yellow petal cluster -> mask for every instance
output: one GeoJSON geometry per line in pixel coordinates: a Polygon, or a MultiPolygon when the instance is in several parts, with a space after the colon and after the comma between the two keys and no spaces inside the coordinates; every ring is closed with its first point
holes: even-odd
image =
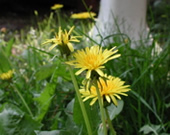
{"type": "Polygon", "coordinates": [[[74,25],[69,31],[68,33],[66,30],[63,31],[60,26],[59,29],[59,30],[55,37],[51,39],[49,39],[45,42],[42,44],[53,43],[51,47],[48,49],[51,50],[57,46],[59,46],[57,45],[63,46],[64,49],[66,45],[72,53],[74,50],[73,46],[71,42],[81,42],[76,38],[80,38],[82,36],[71,36],[71,34],[74,28],[74,25]]]}
{"type": "MultiPolygon", "coordinates": [[[[121,81],[121,79],[117,77],[109,76],[108,77],[105,73],[104,77],[106,78],[104,81],[104,79],[100,77],[98,81],[97,82],[97,83],[101,97],[102,97],[102,103],[105,99],[108,103],[111,103],[111,101],[117,106],[118,102],[117,104],[117,99],[121,99],[120,95],[126,96],[128,95],[124,92],[128,92],[130,90],[129,85],[124,85],[125,82],[123,81],[121,81]]],[[[92,85],[89,89],[83,85],[80,90],[80,92],[82,95],[83,101],[85,101],[89,99],[92,99],[92,102],[91,100],[90,105],[93,105],[98,99],[96,88],[96,86],[92,85]]]]}
{"type": "Polygon", "coordinates": [[[64,7],[63,6],[62,4],[54,4],[51,8],[52,10],[56,10],[64,7]]]}
{"type": "Polygon", "coordinates": [[[5,73],[1,73],[0,75],[0,79],[5,80],[10,80],[8,79],[12,78],[12,76],[14,72],[14,70],[9,70],[9,71],[5,73]]]}
{"type": "Polygon", "coordinates": [[[91,12],[83,12],[81,13],[76,13],[71,15],[71,18],[76,19],[86,19],[91,18],[97,15],[95,14],[97,13],[91,12]]]}
{"type": "Polygon", "coordinates": [[[88,47],[84,48],[86,49],[78,50],[75,54],[74,52],[73,57],[76,59],[66,62],[67,64],[72,65],[76,68],[81,68],[76,73],[76,75],[82,74],[81,73],[86,70],[87,71],[86,76],[86,77],[88,80],[91,76],[91,72],[94,71],[101,76],[105,75],[101,69],[105,68],[104,64],[110,60],[117,58],[121,55],[119,54],[114,54],[119,50],[115,50],[114,51],[115,47],[109,50],[108,49],[102,50],[102,47],[101,47],[97,45],[96,46],[88,47]]]}

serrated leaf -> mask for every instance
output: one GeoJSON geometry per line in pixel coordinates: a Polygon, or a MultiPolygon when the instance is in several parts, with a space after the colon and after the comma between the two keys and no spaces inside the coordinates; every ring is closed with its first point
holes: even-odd
{"type": "Polygon", "coordinates": [[[15,106],[11,104],[6,104],[8,103],[4,104],[3,105],[0,109],[0,134],[3,135],[10,135],[17,134],[17,126],[20,122],[22,119],[24,115],[24,114],[20,109],[15,106]]]}
{"type": "Polygon", "coordinates": [[[51,65],[47,65],[43,66],[36,72],[35,76],[38,81],[41,80],[45,79],[51,76],[53,73],[57,65],[55,64],[51,65]]]}
{"type": "Polygon", "coordinates": [[[35,135],[34,130],[39,130],[41,128],[41,124],[36,121],[22,111],[16,106],[12,104],[5,103],[0,109],[0,135],[35,135]]]}
{"type": "Polygon", "coordinates": [[[37,80],[41,80],[45,79],[49,77],[53,74],[56,76],[60,76],[67,80],[71,80],[70,77],[70,76],[66,70],[66,65],[60,63],[62,62],[58,61],[57,63],[51,65],[47,65],[43,66],[37,71],[35,75],[37,80]]]}
{"type": "Polygon", "coordinates": [[[48,83],[44,90],[42,92],[40,96],[36,98],[34,98],[35,102],[36,100],[39,106],[38,109],[39,109],[36,117],[36,120],[41,121],[44,117],[47,112],[49,107],[51,103],[52,98],[53,99],[56,86],[56,84],[52,83],[48,83]]]}
{"type": "Polygon", "coordinates": [[[35,132],[34,131],[36,130],[40,130],[42,126],[43,125],[39,122],[31,118],[29,115],[25,114],[22,120],[20,121],[19,126],[19,130],[17,131],[19,131],[18,135],[35,135],[35,132]]]}

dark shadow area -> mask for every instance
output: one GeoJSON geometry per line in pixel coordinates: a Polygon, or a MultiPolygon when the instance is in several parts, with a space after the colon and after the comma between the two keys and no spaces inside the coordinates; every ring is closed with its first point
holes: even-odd
{"type": "MultiPolygon", "coordinates": [[[[27,1],[19,0],[0,0],[0,28],[5,27],[8,29],[13,30],[20,29],[27,25],[31,25],[33,20],[33,17],[35,17],[34,10],[38,11],[39,17],[42,18],[50,13],[51,11],[50,7],[54,5],[59,3],[64,5],[64,7],[62,9],[63,12],[74,13],[78,12],[87,11],[81,0],[38,0],[31,0],[27,1]]],[[[99,0],[92,0],[94,1],[88,0],[84,0],[88,7],[90,7],[92,11],[97,12],[98,12],[99,0]]]]}

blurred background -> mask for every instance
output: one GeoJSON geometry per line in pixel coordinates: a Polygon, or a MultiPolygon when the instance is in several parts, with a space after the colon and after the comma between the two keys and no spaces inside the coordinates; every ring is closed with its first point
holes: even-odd
{"type": "MultiPolygon", "coordinates": [[[[34,10],[38,11],[39,15],[39,18],[44,18],[44,17],[49,15],[51,11],[50,7],[54,5],[55,4],[63,4],[64,6],[61,10],[65,13],[70,15],[70,14],[78,12],[87,11],[84,5],[83,4],[82,0],[25,0],[27,1],[19,0],[0,0],[0,28],[5,27],[8,29],[13,30],[20,29],[30,24],[33,25],[33,22],[35,22],[34,16],[35,18],[34,10]]],[[[168,23],[166,23],[170,15],[170,0],[148,0],[148,4],[147,17],[148,22],[153,22],[152,20],[154,16],[154,23],[156,27],[155,26],[153,30],[158,29],[158,24],[157,26],[158,23],[161,29],[163,25],[168,23]]],[[[96,12],[98,15],[99,10],[100,0],[84,0],[84,1],[87,5],[87,6],[91,8],[91,11],[96,12]]]]}
{"type": "MultiPolygon", "coordinates": [[[[0,0],[0,27],[6,27],[13,30],[14,29],[19,29],[28,24],[31,23],[30,17],[33,17],[34,15],[34,11],[37,10],[40,16],[43,17],[49,14],[51,10],[50,7],[54,5],[55,4],[63,4],[64,6],[65,7],[61,9],[64,10],[67,14],[67,12],[70,13],[76,12],[87,11],[84,6],[81,0],[39,0],[29,0],[25,1],[21,0],[0,0]]],[[[97,13],[99,8],[99,0],[84,0],[88,7],[91,7],[91,10],[97,13]]]]}
{"type": "MultiPolygon", "coordinates": [[[[37,10],[43,13],[46,13],[50,11],[50,6],[54,5],[59,3],[64,5],[63,11],[64,10],[71,10],[77,12],[86,10],[83,5],[82,0],[48,0],[31,0],[27,1],[19,0],[0,0],[0,15],[2,15],[10,12],[18,13],[22,15],[28,15],[32,14],[34,10],[37,10]]],[[[87,5],[92,7],[92,10],[96,12],[98,11],[99,0],[84,0],[87,5]]]]}

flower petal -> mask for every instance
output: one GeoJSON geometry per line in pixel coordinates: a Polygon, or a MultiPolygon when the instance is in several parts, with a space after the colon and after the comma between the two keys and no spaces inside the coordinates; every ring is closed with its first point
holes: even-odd
{"type": "Polygon", "coordinates": [[[85,69],[83,68],[79,70],[74,74],[78,75],[82,73],[85,69]]]}
{"type": "Polygon", "coordinates": [[[93,99],[90,103],[90,107],[91,106],[95,103],[98,98],[96,97],[94,98],[93,99]]]}
{"type": "Polygon", "coordinates": [[[116,98],[112,95],[110,95],[111,98],[114,104],[117,106],[118,103],[117,102],[116,98]]]}
{"type": "Polygon", "coordinates": [[[70,42],[68,43],[67,44],[67,45],[70,51],[73,52],[74,50],[73,46],[70,42]]]}
{"type": "Polygon", "coordinates": [[[94,70],[101,76],[103,76],[105,74],[101,71],[103,70],[100,70],[99,68],[94,70]]]}
{"type": "Polygon", "coordinates": [[[108,102],[109,104],[110,102],[111,101],[109,96],[107,95],[105,95],[105,97],[108,102]]]}
{"type": "Polygon", "coordinates": [[[86,74],[86,78],[89,79],[91,75],[91,70],[88,70],[86,74]]]}

